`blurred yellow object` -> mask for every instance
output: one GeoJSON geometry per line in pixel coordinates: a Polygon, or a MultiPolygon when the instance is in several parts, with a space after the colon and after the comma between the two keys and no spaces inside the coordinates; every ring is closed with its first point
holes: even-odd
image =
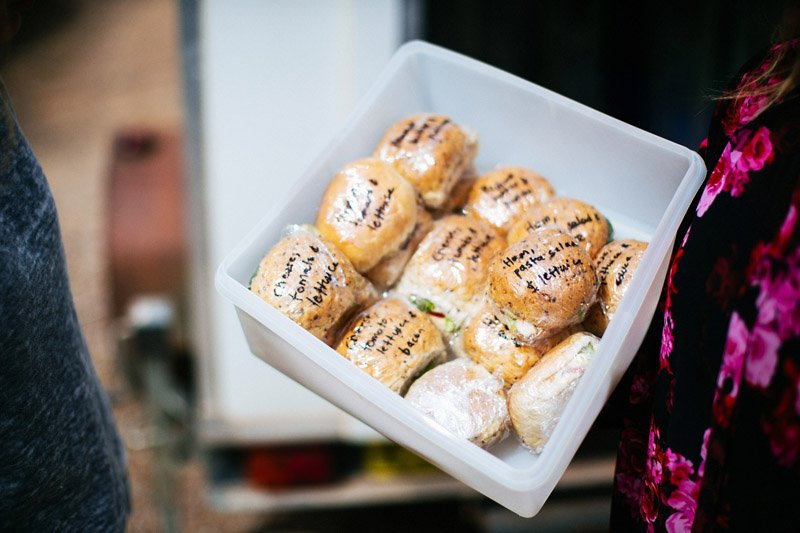
{"type": "Polygon", "coordinates": [[[363,470],[365,474],[378,477],[388,477],[396,475],[427,475],[441,472],[439,469],[420,457],[404,448],[394,444],[375,443],[365,445],[363,455],[363,470]]]}

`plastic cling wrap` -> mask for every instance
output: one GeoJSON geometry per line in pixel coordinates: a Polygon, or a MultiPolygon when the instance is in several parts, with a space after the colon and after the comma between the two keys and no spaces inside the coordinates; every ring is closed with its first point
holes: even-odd
{"type": "Polygon", "coordinates": [[[505,248],[505,240],[497,229],[478,219],[461,215],[450,215],[435,222],[432,229],[423,240],[412,257],[395,289],[397,295],[411,302],[430,314],[447,339],[460,328],[466,318],[472,314],[483,298],[490,261],[505,248]]]}
{"type": "Polygon", "coordinates": [[[532,170],[521,167],[499,167],[479,177],[473,185],[465,208],[466,212],[477,216],[503,231],[508,231],[515,219],[522,215],[531,207],[546,201],[553,197],[555,193],[551,184],[543,177],[532,170]]]}
{"type": "Polygon", "coordinates": [[[421,206],[418,207],[417,223],[410,237],[400,246],[399,250],[383,259],[374,267],[365,273],[366,277],[380,289],[385,290],[394,285],[401,275],[410,258],[414,253],[422,240],[431,229],[433,221],[431,214],[421,206]]]}
{"type": "Polygon", "coordinates": [[[457,437],[465,438],[482,447],[487,447],[497,442],[506,436],[508,427],[508,415],[507,402],[502,379],[492,374],[480,365],[466,359],[457,359],[436,367],[426,373],[413,383],[405,398],[411,405],[457,437]]]}
{"type": "Polygon", "coordinates": [[[448,214],[463,214],[465,206],[472,188],[478,177],[474,167],[469,167],[456,182],[454,186],[443,205],[433,212],[438,217],[444,216],[448,214]]]}
{"type": "Polygon", "coordinates": [[[359,272],[367,272],[386,257],[400,250],[401,246],[408,241],[417,224],[418,211],[416,194],[412,186],[390,166],[378,159],[370,158],[349,163],[336,174],[329,184],[323,197],[317,217],[317,226],[321,234],[336,245],[350,260],[359,272]]]}
{"type": "Polygon", "coordinates": [[[467,169],[471,167],[477,151],[477,138],[475,134],[453,122],[450,118],[437,114],[419,114],[407,118],[396,123],[390,127],[375,149],[374,154],[394,167],[413,185],[429,208],[438,209],[444,205],[456,182],[467,169]]]}
{"type": "Polygon", "coordinates": [[[293,226],[288,228],[284,237],[270,249],[261,261],[250,283],[250,290],[314,335],[330,345],[334,342],[339,328],[352,313],[375,300],[377,296],[371,284],[355,270],[349,260],[331,244],[316,234],[312,227],[293,226]]]}
{"type": "Polygon", "coordinates": [[[512,424],[522,443],[536,453],[540,453],[556,426],[567,403],[595,352],[599,342],[598,338],[588,333],[581,332],[572,335],[551,350],[521,379],[511,387],[508,397],[509,412],[512,424]]]}
{"type": "Polygon", "coordinates": [[[432,362],[437,363],[442,361],[446,352],[445,345],[439,332],[426,314],[397,299],[384,299],[357,315],[345,331],[336,350],[360,368],[399,394],[404,394],[412,381],[419,374],[432,362]]]}
{"type": "Polygon", "coordinates": [[[597,301],[592,307],[587,315],[585,322],[586,328],[597,335],[603,335],[619,304],[647,247],[647,243],[634,240],[621,240],[612,242],[603,247],[595,260],[595,264],[599,279],[599,287],[597,301]]]}
{"type": "Polygon", "coordinates": [[[524,344],[514,338],[508,326],[501,321],[488,307],[484,307],[478,313],[468,320],[457,343],[459,352],[485,367],[489,371],[495,373],[499,372],[508,388],[517,381],[533,366],[537,363],[546,352],[570,335],[578,330],[579,326],[571,326],[532,344],[524,344]]]}
{"type": "Polygon", "coordinates": [[[549,226],[555,226],[572,235],[577,242],[586,249],[590,256],[595,257],[599,251],[611,238],[609,222],[598,210],[588,203],[573,198],[557,197],[531,208],[522,216],[516,219],[508,234],[508,242],[512,244],[523,239],[534,230],[549,226]]]}
{"type": "Polygon", "coordinates": [[[582,321],[595,298],[598,282],[593,263],[587,252],[569,235],[558,229],[547,227],[533,232],[524,239],[510,246],[493,260],[489,269],[488,286],[488,297],[495,313],[509,328],[514,338],[524,343],[533,343],[571,325],[582,321]]]}

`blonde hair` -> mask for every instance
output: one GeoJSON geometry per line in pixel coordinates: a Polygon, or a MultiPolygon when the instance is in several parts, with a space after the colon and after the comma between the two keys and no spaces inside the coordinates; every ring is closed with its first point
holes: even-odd
{"type": "Polygon", "coordinates": [[[800,0],[787,0],[784,5],[782,24],[776,28],[773,42],[783,44],[776,44],[770,51],[769,62],[761,66],[756,73],[752,71],[746,74],[737,87],[722,94],[718,99],[730,101],[735,105],[747,98],[760,97],[765,98],[759,110],[752,118],[760,114],[785,97],[800,83],[800,50],[796,50],[800,43],[788,43],[800,37],[800,0]]]}
{"type": "Polygon", "coordinates": [[[800,78],[800,54],[786,46],[782,46],[774,50],[769,62],[756,73],[748,73],[736,88],[721,95],[720,99],[738,102],[747,97],[764,97],[765,101],[761,112],[782,99],[796,87],[800,78]],[[787,62],[787,56],[794,55],[793,61],[787,62]],[[776,78],[780,80],[775,83],[770,82],[776,78]]]}

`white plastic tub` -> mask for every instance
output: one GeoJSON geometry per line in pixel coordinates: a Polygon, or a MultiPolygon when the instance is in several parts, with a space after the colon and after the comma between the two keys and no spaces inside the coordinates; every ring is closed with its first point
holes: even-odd
{"type": "Polygon", "coordinates": [[[275,368],[376,429],[390,439],[418,453],[444,471],[524,517],[533,516],[539,511],[571,460],[595,418],[632,359],[655,309],[677,227],[705,174],[703,162],[695,152],[638,129],[492,67],[427,43],[413,42],[401,47],[335,139],[314,161],[304,176],[285,178],[295,185],[282,209],[268,214],[221,263],[216,276],[217,289],[234,304],[252,352],[275,368]],[[617,238],[632,237],[651,242],[595,357],[568,404],[562,418],[541,455],[533,455],[512,436],[488,451],[445,433],[392,392],[249,291],[246,287],[262,256],[277,241],[286,225],[313,222],[322,195],[331,177],[347,162],[369,155],[383,132],[395,121],[418,112],[441,112],[480,134],[480,149],[476,164],[480,172],[501,164],[533,167],[549,179],[559,195],[578,197],[593,204],[612,221],[617,238]]]}

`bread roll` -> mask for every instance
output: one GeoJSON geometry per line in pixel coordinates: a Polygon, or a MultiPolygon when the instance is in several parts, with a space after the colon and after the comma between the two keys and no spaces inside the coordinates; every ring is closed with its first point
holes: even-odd
{"type": "Polygon", "coordinates": [[[461,215],[451,215],[435,222],[432,229],[423,240],[410,260],[395,289],[397,294],[430,313],[439,328],[447,338],[461,326],[466,317],[473,313],[482,300],[489,265],[493,257],[505,248],[505,240],[498,230],[478,219],[461,215]]]}
{"type": "Polygon", "coordinates": [[[593,263],[587,252],[567,233],[552,227],[547,227],[533,232],[524,239],[510,246],[495,258],[489,268],[487,300],[494,305],[494,312],[509,328],[514,338],[521,342],[530,344],[557,331],[581,322],[595,298],[598,285],[598,280],[593,263]]]}
{"type": "Polygon", "coordinates": [[[442,206],[433,212],[438,219],[449,214],[464,214],[464,208],[467,202],[472,188],[478,177],[474,167],[469,167],[456,182],[446,200],[442,206]]]}
{"type": "Polygon", "coordinates": [[[412,384],[405,398],[415,408],[436,422],[455,436],[467,439],[481,447],[487,447],[497,442],[507,435],[508,421],[507,401],[502,379],[490,373],[480,365],[466,359],[457,359],[438,366],[427,372],[412,384]]]}
{"type": "Polygon", "coordinates": [[[324,195],[318,212],[316,225],[322,235],[337,246],[350,260],[358,272],[366,272],[388,256],[397,252],[410,237],[417,223],[418,211],[416,193],[409,183],[392,168],[381,160],[373,158],[360,160],[348,164],[334,176],[324,195]]]}
{"type": "Polygon", "coordinates": [[[441,362],[446,354],[446,348],[440,333],[425,313],[413,308],[401,299],[382,299],[357,315],[346,329],[336,350],[361,369],[397,393],[404,395],[412,381],[432,362],[441,362]]]}
{"type": "Polygon", "coordinates": [[[589,204],[579,200],[571,198],[558,197],[532,207],[524,214],[515,220],[508,233],[508,243],[512,244],[524,238],[532,231],[548,226],[556,226],[570,234],[584,247],[591,257],[595,257],[601,248],[608,242],[610,235],[610,226],[606,218],[595,208],[589,204]]]}
{"type": "Polygon", "coordinates": [[[431,214],[423,207],[419,206],[416,226],[411,235],[401,246],[398,251],[384,258],[374,267],[364,274],[379,290],[387,290],[397,282],[410,258],[416,250],[422,240],[431,229],[433,221],[431,214]]]}
{"type": "Polygon", "coordinates": [[[636,270],[647,247],[647,243],[634,240],[620,240],[613,241],[602,248],[595,260],[595,265],[599,280],[599,285],[597,301],[590,309],[584,322],[586,329],[599,336],[603,335],[631,281],[633,275],[636,270]]]}
{"type": "Polygon", "coordinates": [[[579,330],[580,326],[572,326],[531,344],[524,344],[516,340],[509,329],[488,307],[484,307],[481,311],[467,321],[461,339],[465,355],[491,372],[500,373],[504,380],[506,387],[510,387],[541,359],[542,355],[571,334],[579,330]]]}
{"type": "Polygon", "coordinates": [[[599,339],[590,333],[581,332],[572,335],[544,355],[540,361],[512,386],[508,394],[508,406],[512,425],[523,444],[536,453],[540,453],[560,419],[566,405],[579,381],[597,349],[599,339]]]}
{"type": "Polygon", "coordinates": [[[271,248],[261,261],[250,283],[250,290],[314,335],[330,345],[334,343],[339,329],[350,316],[360,308],[370,304],[377,296],[371,284],[355,270],[349,260],[333,244],[318,236],[313,231],[296,227],[271,248]]]}
{"type": "Polygon", "coordinates": [[[480,176],[473,185],[465,209],[466,213],[479,217],[497,228],[507,232],[515,219],[522,215],[531,207],[546,201],[553,197],[555,193],[551,184],[543,177],[532,170],[521,167],[500,167],[480,176]]]}
{"type": "Polygon", "coordinates": [[[437,114],[418,114],[400,121],[390,127],[376,147],[374,155],[390,164],[411,183],[418,192],[426,206],[432,209],[439,209],[444,205],[457,180],[473,163],[477,150],[477,139],[474,134],[464,129],[445,116],[437,114]]]}

